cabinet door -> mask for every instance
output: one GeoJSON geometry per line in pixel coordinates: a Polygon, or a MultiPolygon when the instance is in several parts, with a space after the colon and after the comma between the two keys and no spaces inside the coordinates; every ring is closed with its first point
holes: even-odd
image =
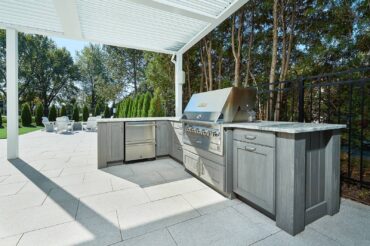
{"type": "Polygon", "coordinates": [[[116,123],[109,123],[107,138],[108,142],[108,148],[110,151],[110,155],[108,159],[108,162],[120,161],[124,160],[124,132],[123,123],[119,122],[114,122],[116,123]]]}
{"type": "Polygon", "coordinates": [[[275,214],[275,171],[274,148],[273,148],[236,141],[234,141],[233,154],[233,191],[239,195],[259,206],[272,214],[275,214]]]}
{"type": "Polygon", "coordinates": [[[171,130],[171,124],[168,122],[157,122],[156,127],[156,155],[158,156],[169,155],[170,151],[171,130]]]}
{"type": "Polygon", "coordinates": [[[199,176],[199,156],[192,153],[188,151],[184,150],[183,159],[183,161],[185,168],[194,174],[198,176],[199,176]]]}

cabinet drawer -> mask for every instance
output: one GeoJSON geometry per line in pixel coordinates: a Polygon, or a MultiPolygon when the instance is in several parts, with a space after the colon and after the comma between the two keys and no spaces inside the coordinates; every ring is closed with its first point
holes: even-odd
{"type": "Polygon", "coordinates": [[[180,122],[172,122],[172,126],[176,129],[182,129],[182,123],[180,122]]]}
{"type": "Polygon", "coordinates": [[[183,161],[183,152],[182,145],[180,144],[174,143],[172,147],[172,157],[181,162],[183,161]]]}
{"type": "Polygon", "coordinates": [[[247,142],[255,144],[268,146],[273,147],[275,147],[275,133],[246,130],[236,129],[233,133],[233,139],[238,141],[247,142]]]}
{"type": "Polygon", "coordinates": [[[224,167],[206,159],[202,158],[200,160],[200,177],[204,180],[217,188],[222,191],[224,190],[224,181],[225,177],[224,176],[225,172],[224,167]]]}
{"type": "Polygon", "coordinates": [[[199,174],[199,156],[196,155],[192,153],[185,150],[184,149],[183,156],[183,160],[185,168],[191,172],[198,176],[199,174]]]}
{"type": "Polygon", "coordinates": [[[239,195],[259,206],[272,214],[275,214],[275,165],[274,148],[248,143],[244,143],[239,141],[234,141],[233,150],[233,191],[239,195]]]}
{"type": "Polygon", "coordinates": [[[143,159],[154,158],[155,156],[155,144],[153,141],[152,143],[148,142],[149,143],[131,144],[126,144],[125,149],[126,154],[125,159],[125,161],[139,160],[143,159]]]}

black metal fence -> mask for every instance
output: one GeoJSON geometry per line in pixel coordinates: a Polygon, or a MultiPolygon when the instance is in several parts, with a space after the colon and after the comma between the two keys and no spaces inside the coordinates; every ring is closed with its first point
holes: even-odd
{"type": "Polygon", "coordinates": [[[273,111],[274,115],[270,114],[270,119],[286,121],[311,122],[324,123],[346,124],[347,128],[343,132],[342,136],[341,163],[341,175],[342,181],[354,183],[362,187],[370,188],[370,130],[369,126],[370,122],[370,67],[362,67],[362,68],[301,78],[290,81],[285,81],[258,85],[258,107],[257,114],[259,119],[266,119],[269,102],[272,98],[273,111]],[[269,88],[272,84],[274,88],[269,88]]]}

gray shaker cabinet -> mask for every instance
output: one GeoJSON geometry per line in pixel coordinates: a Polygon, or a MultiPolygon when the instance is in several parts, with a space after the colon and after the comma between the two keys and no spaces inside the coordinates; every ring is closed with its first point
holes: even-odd
{"type": "Polygon", "coordinates": [[[275,165],[274,148],[240,141],[234,140],[233,145],[233,190],[235,193],[248,200],[272,214],[275,214],[275,165]]]}
{"type": "Polygon", "coordinates": [[[111,122],[109,123],[99,123],[98,128],[98,168],[102,168],[106,167],[108,163],[113,162],[118,162],[124,160],[124,122],[111,122]]]}
{"type": "Polygon", "coordinates": [[[167,121],[157,121],[156,124],[156,156],[163,156],[168,155],[170,154],[172,137],[171,130],[171,123],[167,121]]]}

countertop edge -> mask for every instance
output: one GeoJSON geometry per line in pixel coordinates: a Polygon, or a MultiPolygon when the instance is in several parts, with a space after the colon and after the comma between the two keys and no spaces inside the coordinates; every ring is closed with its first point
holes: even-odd
{"type": "Polygon", "coordinates": [[[263,126],[253,125],[253,123],[245,123],[250,125],[248,125],[233,123],[231,124],[224,124],[224,128],[242,129],[249,130],[255,130],[273,132],[285,133],[294,134],[305,133],[321,131],[338,130],[347,128],[346,127],[346,125],[336,124],[328,124],[308,123],[300,123],[290,124],[291,129],[290,127],[289,129],[289,123],[285,128],[284,126],[280,127],[272,126],[263,126]],[[291,127],[295,126],[300,124],[311,124],[309,125],[302,125],[301,128],[291,127]]]}
{"type": "Polygon", "coordinates": [[[179,117],[146,117],[144,118],[116,118],[110,119],[112,118],[107,119],[103,119],[97,120],[97,123],[106,123],[121,122],[125,122],[144,121],[172,121],[176,122],[181,120],[180,119],[179,117]]]}

